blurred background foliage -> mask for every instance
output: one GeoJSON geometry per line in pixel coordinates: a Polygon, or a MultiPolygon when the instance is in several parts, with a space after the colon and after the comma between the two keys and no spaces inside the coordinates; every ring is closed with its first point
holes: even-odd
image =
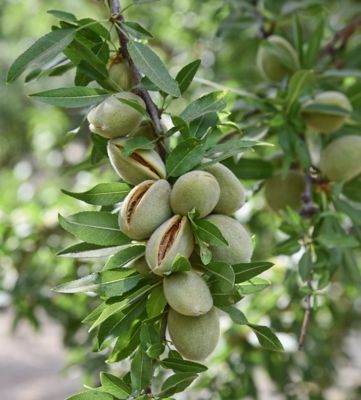
{"type": "MultiPolygon", "coordinates": [[[[80,113],[36,103],[27,98],[27,93],[49,89],[48,82],[55,87],[71,86],[71,75],[63,75],[49,81],[34,80],[25,85],[20,81],[10,86],[4,84],[6,72],[11,62],[38,37],[46,33],[55,19],[45,11],[60,8],[79,16],[104,20],[108,17],[103,1],[82,0],[57,2],[50,0],[2,0],[0,4],[0,230],[0,306],[2,310],[12,310],[14,330],[20,320],[25,320],[40,331],[45,313],[63,327],[64,343],[72,356],[68,359],[83,368],[86,382],[93,383],[102,364],[102,354],[91,354],[91,341],[80,321],[94,306],[92,299],[83,295],[71,296],[56,294],[50,290],[60,282],[72,280],[100,267],[97,262],[79,261],[57,257],[56,252],[70,244],[69,237],[58,227],[57,214],[71,214],[79,209],[79,203],[61,193],[60,188],[80,192],[101,182],[117,179],[108,166],[93,171],[82,168],[82,163],[90,155],[88,129],[73,130],[82,123],[80,113]]],[[[266,207],[262,191],[255,190],[255,181],[248,182],[249,194],[257,192],[238,216],[256,236],[255,259],[271,259],[277,265],[264,276],[273,284],[259,295],[249,296],[242,306],[252,322],[271,324],[278,334],[286,349],[285,353],[279,354],[259,350],[253,336],[242,327],[232,327],[223,322],[225,334],[208,371],[195,385],[196,399],[258,399],[266,390],[266,399],[358,399],[361,395],[360,315],[361,311],[360,282],[360,254],[350,270],[343,265],[326,288],[318,291],[303,353],[297,350],[297,340],[304,314],[304,295],[299,281],[297,265],[300,257],[292,251],[281,251],[274,256],[274,247],[283,238],[279,228],[281,220],[266,207]]],[[[210,85],[222,85],[263,95],[275,89],[266,85],[255,66],[256,51],[260,40],[260,25],[292,40],[292,17],[297,11],[303,27],[306,41],[312,36],[321,18],[325,19],[325,41],[361,12],[361,3],[355,0],[331,1],[314,0],[294,1],[266,0],[258,2],[258,12],[254,13],[255,1],[227,0],[163,0],[134,6],[127,11],[128,19],[139,22],[154,34],[152,46],[169,66],[173,75],[185,64],[199,57],[203,61],[190,95],[193,99],[208,90],[210,85]]],[[[361,69],[361,35],[355,34],[337,58],[335,68],[361,69]]],[[[324,87],[337,88],[349,94],[355,110],[355,120],[360,121],[360,77],[347,76],[331,82],[324,82],[324,87]]],[[[270,120],[250,119],[245,129],[254,130],[254,135],[275,143],[275,127],[269,131],[270,120]]],[[[233,110],[235,120],[241,123],[254,106],[236,95],[233,110]]],[[[260,148],[256,154],[247,154],[247,157],[267,159],[270,149],[260,148]]]]}

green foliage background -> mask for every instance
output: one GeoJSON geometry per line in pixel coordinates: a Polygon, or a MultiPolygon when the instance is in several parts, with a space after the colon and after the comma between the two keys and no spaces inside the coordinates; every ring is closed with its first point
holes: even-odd
{"type": "MultiPolygon", "coordinates": [[[[0,58],[1,68],[0,91],[0,243],[0,270],[1,308],[14,310],[14,330],[18,321],[26,319],[37,329],[41,329],[42,313],[47,313],[63,327],[64,341],[76,362],[84,368],[86,382],[94,385],[104,357],[91,353],[91,342],[88,336],[75,333],[86,332],[80,321],[94,308],[96,301],[84,295],[68,296],[53,293],[50,289],[60,283],[81,277],[100,267],[96,262],[75,261],[55,256],[56,252],[70,244],[70,238],[58,227],[57,214],[67,215],[79,210],[79,202],[60,193],[60,188],[81,192],[101,182],[115,180],[114,173],[107,167],[84,171],[79,166],[89,153],[89,135],[86,128],[72,132],[81,122],[81,115],[71,110],[66,111],[29,100],[26,94],[51,89],[47,83],[34,81],[25,86],[19,81],[7,87],[4,82],[6,72],[11,62],[37,38],[47,33],[55,18],[45,12],[59,6],[58,2],[47,0],[5,1],[0,4],[0,58]]],[[[232,326],[227,331],[209,370],[196,384],[194,390],[202,390],[202,398],[231,399],[256,398],[264,385],[263,380],[286,399],[325,399],[336,382],[340,366],[348,362],[344,344],[351,333],[360,331],[360,252],[340,264],[329,285],[317,291],[315,307],[309,327],[304,352],[297,352],[297,340],[304,314],[305,289],[298,275],[298,259],[293,243],[278,249],[278,254],[274,253],[274,247],[284,239],[279,230],[281,220],[268,209],[261,190],[252,199],[241,216],[256,237],[255,259],[270,259],[277,265],[264,276],[273,284],[260,293],[249,297],[242,307],[253,322],[269,323],[279,333],[286,350],[283,354],[261,351],[244,326],[232,326]]],[[[257,16],[247,13],[249,2],[236,1],[165,0],[129,8],[129,19],[138,21],[154,34],[153,47],[169,67],[173,76],[185,64],[197,58],[203,61],[197,77],[240,90],[264,96],[275,89],[267,86],[255,67],[255,56],[259,42],[257,16]]],[[[263,1],[262,6],[268,19],[274,21],[276,32],[292,40],[292,14],[298,10],[306,34],[305,41],[311,40],[321,20],[325,20],[325,39],[329,38],[353,17],[361,13],[361,4],[356,1],[321,1],[263,1]]],[[[275,132],[277,127],[276,115],[246,116],[254,107],[245,97],[234,96],[233,118],[256,137],[271,126],[266,141],[277,143],[275,132]]],[[[329,89],[336,88],[350,94],[355,110],[351,132],[360,132],[360,74],[351,73],[335,80],[324,79],[322,86],[329,89]]],[[[103,1],[62,1],[61,8],[82,17],[107,18],[103,1]]],[[[347,51],[339,53],[338,60],[346,70],[361,70],[361,35],[355,34],[348,44],[347,51]]],[[[189,98],[195,98],[209,89],[207,81],[197,80],[189,94],[189,98]]],[[[361,394],[360,386],[343,388],[343,399],[357,399],[361,394]]],[[[65,75],[51,80],[53,87],[71,86],[71,77],[65,75]]],[[[265,159],[269,156],[270,150],[263,148],[246,156],[265,159]]],[[[255,181],[248,179],[247,187],[253,191],[255,181]]],[[[343,246],[335,239],[330,245],[343,246]]],[[[178,102],[179,111],[187,104],[178,102]]]]}

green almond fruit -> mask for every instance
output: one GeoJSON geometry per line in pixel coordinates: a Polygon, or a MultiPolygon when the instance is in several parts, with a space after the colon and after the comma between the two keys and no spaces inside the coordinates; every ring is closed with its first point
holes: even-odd
{"type": "Polygon", "coordinates": [[[188,271],[176,272],[167,277],[164,278],[163,283],[163,287],[165,298],[172,309],[183,315],[190,316],[198,316],[209,312],[213,305],[213,301],[211,293],[206,283],[202,277],[192,270],[188,271]]]}
{"type": "Polygon", "coordinates": [[[126,139],[122,138],[114,139],[108,141],[107,151],[112,167],[122,180],[131,184],[136,185],[146,180],[153,179],[153,180],[164,179],[166,176],[166,169],[164,164],[158,153],[153,150],[141,150],[139,149],[135,151],[129,156],[125,156],[122,151],[126,144],[126,139]]]}
{"type": "Polygon", "coordinates": [[[280,82],[286,77],[292,76],[299,66],[298,56],[296,51],[288,41],[282,37],[275,35],[271,35],[266,40],[274,49],[261,45],[258,50],[257,57],[257,64],[258,68],[264,77],[271,81],[280,82]],[[277,50],[282,51],[284,58],[288,61],[285,63],[275,50],[277,50]]]}
{"type": "Polygon", "coordinates": [[[171,217],[172,213],[170,206],[170,196],[171,188],[169,183],[166,180],[162,179],[157,181],[147,180],[139,184],[133,188],[124,200],[119,216],[119,226],[121,231],[131,238],[137,240],[141,240],[148,239],[155,229],[161,225],[165,221],[171,217]]]}
{"type": "Polygon", "coordinates": [[[227,167],[220,163],[216,163],[206,168],[206,171],[210,172],[216,179],[220,187],[220,196],[217,204],[213,211],[216,213],[229,215],[234,213],[244,205],[245,201],[245,189],[239,180],[233,172],[227,167]]]}
{"type": "Polygon", "coordinates": [[[163,275],[171,272],[172,265],[177,255],[183,256],[187,258],[191,255],[194,248],[194,239],[190,224],[187,218],[180,215],[175,215],[164,223],[154,231],[146,245],[146,250],[145,254],[147,262],[153,272],[158,275],[163,275]]]}
{"type": "Polygon", "coordinates": [[[187,215],[188,212],[195,209],[199,212],[199,216],[203,217],[209,214],[213,211],[219,200],[220,194],[220,187],[215,177],[208,172],[195,170],[187,173],[178,178],[173,187],[171,193],[171,205],[172,209],[175,214],[187,215]]]}
{"type": "Polygon", "coordinates": [[[329,180],[339,182],[346,182],[361,174],[361,136],[357,135],[345,135],[347,136],[342,136],[334,140],[321,151],[320,166],[321,171],[329,180]]]}
{"type": "Polygon", "coordinates": [[[240,263],[250,262],[253,251],[253,246],[251,238],[246,229],[236,220],[228,216],[219,214],[213,214],[204,219],[217,226],[228,243],[228,246],[209,246],[212,253],[212,260],[215,261],[224,262],[232,265],[240,263]]]}
{"type": "MultiPolygon", "coordinates": [[[[305,110],[301,112],[306,125],[322,133],[331,133],[341,128],[344,124],[347,118],[347,115],[340,115],[325,111],[324,112],[314,111],[314,112],[305,110]]],[[[304,104],[304,108],[311,106],[314,104],[319,104],[329,106],[337,106],[349,112],[352,112],[352,105],[346,96],[342,93],[334,91],[328,91],[319,94],[314,97],[314,99],[309,101],[304,104]]]]}
{"type": "Polygon", "coordinates": [[[112,83],[116,90],[128,91],[132,89],[135,85],[135,81],[134,76],[127,60],[123,60],[119,61],[113,61],[109,69],[109,77],[112,83]]]}
{"type": "Polygon", "coordinates": [[[305,188],[305,181],[304,176],[300,171],[291,171],[285,176],[279,171],[275,173],[272,177],[266,180],[265,185],[265,196],[267,203],[271,208],[272,210],[277,212],[281,210],[284,210],[289,207],[295,210],[300,210],[302,203],[302,198],[305,188]]]}
{"type": "Polygon", "coordinates": [[[175,347],[184,358],[196,361],[202,361],[208,357],[213,352],[217,345],[220,333],[220,327],[216,309],[213,307],[208,313],[195,317],[187,316],[180,314],[171,308],[170,308],[168,316],[168,329],[169,335],[175,347]]]}
{"type": "Polygon", "coordinates": [[[106,99],[101,103],[95,107],[88,113],[87,117],[89,124],[89,129],[93,132],[101,136],[108,138],[113,138],[125,136],[135,129],[140,123],[142,119],[142,114],[130,106],[122,102],[121,99],[132,101],[138,103],[141,107],[145,108],[145,103],[140,97],[130,92],[120,92],[106,99]]]}

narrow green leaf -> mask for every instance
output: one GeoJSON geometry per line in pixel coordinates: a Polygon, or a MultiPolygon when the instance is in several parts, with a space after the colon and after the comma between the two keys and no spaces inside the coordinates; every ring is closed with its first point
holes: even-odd
{"type": "Polygon", "coordinates": [[[348,198],[353,201],[361,203],[361,189],[360,191],[361,185],[361,175],[359,175],[359,176],[345,183],[342,190],[343,194],[348,198]]]}
{"type": "Polygon", "coordinates": [[[30,97],[33,97],[42,102],[49,104],[67,108],[74,108],[85,107],[96,104],[102,101],[111,95],[106,90],[93,88],[81,87],[71,87],[69,88],[61,88],[35,93],[30,95],[30,97]]]}
{"type": "Polygon", "coordinates": [[[251,280],[250,280],[246,283],[241,284],[237,286],[242,295],[247,295],[252,294],[261,291],[270,286],[270,282],[266,280],[262,279],[258,277],[256,277],[251,280]]]}
{"type": "Polygon", "coordinates": [[[208,265],[211,261],[212,257],[212,254],[207,244],[197,238],[197,243],[200,249],[200,256],[201,260],[204,265],[208,265]]]}
{"type": "Polygon", "coordinates": [[[163,312],[165,307],[167,304],[167,302],[164,295],[163,287],[159,286],[152,290],[148,298],[146,306],[146,310],[147,312],[148,318],[152,318],[157,316],[163,312]]]}
{"type": "Polygon", "coordinates": [[[29,48],[17,58],[11,66],[8,72],[7,79],[8,83],[15,81],[27,68],[30,64],[39,67],[52,60],[67,46],[71,43],[75,36],[76,30],[74,29],[57,29],[45,35],[38,40],[29,48]]]}
{"type": "Polygon", "coordinates": [[[225,307],[221,307],[222,310],[228,314],[234,323],[241,325],[247,325],[248,323],[248,321],[244,313],[237,308],[233,306],[229,306],[225,307]]]}
{"type": "Polygon", "coordinates": [[[88,243],[81,242],[74,245],[70,246],[56,254],[60,256],[75,258],[89,258],[106,257],[112,255],[116,253],[120,250],[121,246],[112,246],[112,247],[96,245],[88,243]]]}
{"type": "Polygon", "coordinates": [[[137,286],[141,279],[141,276],[138,274],[134,274],[133,270],[110,270],[108,271],[104,271],[100,273],[100,278],[99,287],[97,290],[98,293],[103,296],[110,297],[120,296],[129,291],[137,286]]]}
{"type": "Polygon", "coordinates": [[[205,138],[207,142],[207,148],[210,148],[218,142],[222,136],[222,132],[215,128],[219,122],[219,117],[216,112],[212,112],[202,115],[201,117],[197,118],[190,122],[189,127],[190,132],[191,132],[193,137],[200,138],[205,138]]]}
{"type": "Polygon", "coordinates": [[[171,369],[175,372],[197,373],[205,372],[208,368],[206,366],[196,362],[181,359],[177,358],[166,358],[162,360],[161,359],[160,365],[165,368],[171,369]]]}
{"type": "Polygon", "coordinates": [[[164,275],[169,275],[175,272],[184,271],[190,271],[192,268],[192,266],[187,258],[179,254],[177,254],[172,264],[169,274],[164,273],[166,274],[164,275]]]}
{"type": "Polygon", "coordinates": [[[191,83],[193,79],[196,74],[201,63],[201,60],[196,60],[192,62],[183,67],[178,73],[176,77],[176,80],[178,83],[180,91],[183,94],[187,89],[191,83]]]}
{"type": "Polygon", "coordinates": [[[335,198],[334,197],[333,202],[337,211],[341,212],[349,216],[355,225],[357,225],[361,227],[361,213],[359,208],[356,208],[348,202],[340,199],[339,198],[335,198]]]}
{"type": "Polygon", "coordinates": [[[160,397],[168,397],[176,393],[184,391],[197,377],[199,375],[192,373],[188,373],[184,372],[182,373],[177,373],[173,375],[166,379],[162,386],[161,391],[158,395],[160,397]]]}
{"type": "Polygon", "coordinates": [[[140,149],[143,150],[151,150],[155,147],[154,143],[150,140],[144,137],[140,136],[136,137],[132,137],[128,139],[125,145],[122,150],[122,154],[127,157],[129,157],[135,151],[140,149]]]}
{"type": "Polygon", "coordinates": [[[109,363],[119,362],[119,361],[123,360],[131,355],[139,345],[140,341],[139,337],[140,333],[140,323],[136,323],[131,329],[129,329],[120,336],[118,338],[115,345],[111,355],[108,360],[109,363]]]}
{"type": "Polygon", "coordinates": [[[88,391],[81,392],[77,394],[71,396],[66,399],[67,400],[113,400],[113,398],[111,394],[102,392],[97,390],[86,390],[88,391]]]}
{"type": "Polygon", "coordinates": [[[281,343],[277,337],[269,327],[265,326],[258,325],[252,324],[248,324],[249,327],[253,330],[257,337],[261,346],[265,349],[275,351],[284,351],[283,347],[281,343]]]}
{"type": "MultiPolygon", "coordinates": [[[[94,49],[87,45],[81,40],[75,39],[71,44],[71,49],[76,52],[77,56],[80,60],[79,65],[88,66],[94,71],[91,75],[95,74],[97,79],[98,75],[100,79],[106,79],[108,76],[108,74],[105,62],[98,56],[94,49]]],[[[103,47],[102,43],[100,48],[103,47]]]]}
{"type": "Polygon", "coordinates": [[[91,323],[95,321],[101,314],[106,307],[106,304],[104,303],[99,303],[101,304],[97,307],[89,314],[82,320],[82,323],[91,323]]]}
{"type": "Polygon", "coordinates": [[[77,193],[72,192],[62,189],[62,192],[67,195],[83,201],[89,204],[105,206],[114,204],[120,202],[124,199],[131,189],[129,185],[125,183],[114,182],[112,183],[102,183],[97,185],[91,189],[85,192],[77,193]]]}
{"type": "Polygon", "coordinates": [[[217,92],[212,92],[196,100],[188,105],[180,115],[181,118],[187,121],[192,121],[204,115],[209,113],[218,112],[222,110],[226,107],[226,103],[225,98],[226,92],[220,91],[215,91],[217,92]]]}
{"type": "Polygon", "coordinates": [[[60,293],[75,293],[95,291],[99,288],[99,273],[93,273],[91,274],[76,280],[69,282],[56,286],[53,290],[60,293]]]}
{"type": "MultiPolygon", "coordinates": [[[[207,155],[211,155],[216,153],[227,152],[231,151],[231,153],[235,154],[235,152],[238,153],[240,149],[241,150],[252,148],[252,147],[261,145],[265,145],[269,146],[270,144],[269,143],[252,140],[248,140],[237,139],[233,140],[230,140],[226,142],[214,145],[207,151],[207,155]]],[[[205,162],[202,166],[206,166],[210,163],[209,162],[205,162]]]]}
{"type": "Polygon", "coordinates": [[[219,283],[221,283],[221,287],[226,291],[227,290],[232,290],[234,286],[235,282],[235,276],[234,272],[232,268],[229,264],[221,262],[212,262],[204,266],[204,268],[211,272],[216,278],[219,283]]]}
{"type": "Polygon", "coordinates": [[[322,76],[326,78],[341,78],[354,77],[358,79],[361,79],[361,71],[356,69],[346,69],[342,68],[344,69],[328,69],[323,72],[322,76]]]}
{"type": "Polygon", "coordinates": [[[305,282],[309,279],[311,279],[312,262],[312,258],[310,253],[307,250],[302,256],[299,262],[299,272],[301,279],[305,282]]]}
{"type": "Polygon", "coordinates": [[[125,104],[139,112],[144,118],[149,119],[149,115],[146,109],[136,101],[134,100],[130,100],[116,96],[117,100],[122,103],[125,104]]]}
{"type": "Polygon", "coordinates": [[[314,72],[311,70],[298,70],[291,78],[288,87],[286,102],[288,103],[287,110],[290,110],[294,103],[305,90],[314,80],[314,72]]]}
{"type": "Polygon", "coordinates": [[[65,218],[59,215],[59,223],[65,230],[74,235],[85,242],[104,246],[120,245],[130,243],[130,239],[119,230],[118,223],[118,219],[117,215],[106,212],[81,212],[65,218]]]}
{"type": "Polygon", "coordinates": [[[325,25],[325,21],[322,17],[319,21],[318,25],[315,30],[310,36],[307,49],[305,56],[305,64],[306,68],[312,68],[316,62],[321,46],[321,44],[323,37],[325,25]]]}
{"type": "Polygon", "coordinates": [[[77,20],[76,16],[74,14],[59,10],[51,9],[53,10],[48,10],[47,13],[61,20],[71,22],[76,22],[77,20]]]}
{"type": "Polygon", "coordinates": [[[204,220],[197,220],[191,225],[195,227],[194,233],[201,240],[211,245],[220,246],[228,246],[228,243],[217,226],[208,221],[204,220]]]}
{"type": "Polygon", "coordinates": [[[181,175],[191,170],[202,161],[204,154],[204,147],[203,142],[197,139],[193,138],[189,138],[176,146],[171,152],[168,156],[166,162],[166,167],[169,176],[176,177],[181,175]]]}
{"type": "Polygon", "coordinates": [[[146,353],[141,346],[139,347],[131,363],[131,370],[130,372],[131,376],[132,388],[135,390],[141,390],[146,388],[150,384],[153,372],[152,363],[152,359],[148,357],[146,353]]]}
{"type": "Polygon", "coordinates": [[[311,104],[309,104],[302,108],[302,112],[305,113],[312,113],[332,115],[339,116],[348,116],[350,115],[350,111],[336,105],[325,104],[321,103],[314,102],[311,104]]]}
{"type": "Polygon", "coordinates": [[[104,268],[104,270],[120,269],[126,266],[143,255],[145,251],[145,246],[140,244],[130,244],[130,245],[122,249],[117,253],[110,258],[108,260],[104,268]]]}
{"type": "Polygon", "coordinates": [[[128,399],[131,393],[131,389],[123,380],[116,376],[105,372],[101,372],[100,377],[101,385],[102,385],[101,389],[110,394],[121,400],[124,399],[128,399]]]}
{"type": "Polygon", "coordinates": [[[126,30],[134,36],[135,36],[140,39],[151,39],[153,38],[152,34],[137,22],[131,21],[124,21],[122,24],[126,26],[126,30]]]}
{"type": "Polygon", "coordinates": [[[179,131],[184,139],[186,139],[192,136],[196,136],[195,135],[191,135],[190,129],[188,123],[184,120],[178,116],[174,115],[172,115],[171,117],[174,125],[174,128],[173,128],[169,131],[173,134],[178,131],[179,131]]]}
{"type": "Polygon", "coordinates": [[[272,267],[274,264],[270,262],[251,262],[249,263],[241,263],[233,265],[232,267],[235,273],[235,283],[241,283],[247,281],[252,278],[258,275],[272,267]]]}
{"type": "Polygon", "coordinates": [[[301,67],[303,66],[304,53],[303,48],[303,42],[304,44],[302,26],[299,17],[297,13],[294,13],[292,21],[293,33],[295,45],[298,55],[301,67]]]}
{"type": "Polygon", "coordinates": [[[132,327],[137,320],[142,314],[145,308],[146,302],[146,298],[144,297],[139,301],[133,304],[129,307],[125,309],[122,313],[116,313],[100,325],[99,331],[97,336],[101,351],[104,347],[102,345],[108,336],[114,337],[118,337],[117,343],[123,342],[123,346],[127,340],[129,344],[131,339],[130,331],[132,327]]]}
{"type": "Polygon", "coordinates": [[[164,344],[161,343],[160,329],[159,324],[157,328],[153,324],[147,323],[143,323],[141,327],[140,338],[140,342],[143,349],[150,358],[157,358],[163,353],[164,349],[164,344]]]}
{"type": "Polygon", "coordinates": [[[130,295],[126,299],[119,301],[115,302],[106,306],[96,320],[92,325],[89,330],[89,332],[93,330],[113,315],[126,309],[126,308],[139,301],[146,295],[150,288],[150,286],[145,285],[130,295]]]}
{"type": "Polygon", "coordinates": [[[174,97],[179,97],[181,94],[177,83],[169,74],[163,63],[157,54],[148,46],[137,42],[131,41],[128,45],[128,50],[132,59],[139,70],[161,90],[174,97]]]}
{"type": "Polygon", "coordinates": [[[212,294],[214,306],[221,308],[223,307],[227,307],[235,304],[239,302],[242,298],[242,296],[237,289],[238,288],[235,288],[231,290],[226,290],[225,292],[224,288],[220,287],[219,283],[215,281],[210,287],[211,292],[212,294]]]}

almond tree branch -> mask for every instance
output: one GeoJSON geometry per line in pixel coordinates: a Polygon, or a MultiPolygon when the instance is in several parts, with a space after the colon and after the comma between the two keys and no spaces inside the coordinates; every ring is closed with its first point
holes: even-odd
{"type": "MultiPolygon", "coordinates": [[[[298,350],[303,350],[304,344],[305,339],[309,322],[311,317],[312,307],[311,294],[306,295],[306,305],[305,312],[303,320],[300,334],[298,344],[298,350]]],[[[312,289],[311,283],[309,282],[308,281],[308,286],[312,289]]]]}
{"type": "Polygon", "coordinates": [[[303,204],[301,209],[300,211],[300,215],[306,218],[312,217],[315,214],[319,211],[319,208],[315,205],[313,197],[313,182],[314,184],[313,178],[310,173],[305,173],[305,189],[302,195],[303,204]]]}
{"type": "Polygon", "coordinates": [[[120,51],[123,58],[127,60],[129,64],[137,85],[138,85],[137,91],[140,96],[144,101],[146,105],[147,110],[153,122],[155,127],[155,131],[157,136],[161,136],[162,132],[162,128],[160,120],[160,113],[157,107],[154,103],[149,94],[147,90],[140,86],[142,76],[129,54],[127,45],[128,43],[128,39],[126,35],[122,29],[122,24],[124,20],[123,14],[122,14],[119,0],[108,0],[109,5],[111,9],[112,14],[111,21],[115,26],[116,28],[120,46],[120,51]]]}
{"type": "Polygon", "coordinates": [[[329,54],[333,58],[335,57],[335,53],[340,50],[344,49],[349,39],[357,30],[361,25],[361,14],[355,18],[351,22],[342,29],[340,31],[336,32],[332,39],[322,47],[320,51],[319,58],[321,58],[329,54]]]}

